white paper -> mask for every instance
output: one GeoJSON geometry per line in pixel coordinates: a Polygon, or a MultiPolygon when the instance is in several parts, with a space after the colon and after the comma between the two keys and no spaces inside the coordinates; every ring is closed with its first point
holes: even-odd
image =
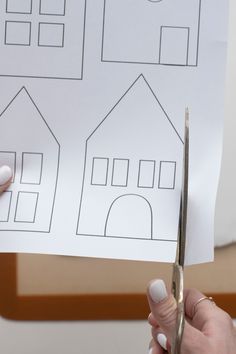
{"type": "Polygon", "coordinates": [[[182,169],[184,114],[187,105],[190,110],[190,159],[188,229],[186,260],[188,264],[213,260],[213,227],[214,207],[220,166],[226,56],[228,2],[192,0],[169,1],[131,0],[79,0],[25,0],[21,2],[14,0],[0,0],[1,35],[0,54],[0,83],[1,87],[0,110],[0,165],[7,164],[13,169],[14,174],[11,186],[0,198],[0,251],[45,253],[138,260],[173,262],[176,251],[182,169]]]}

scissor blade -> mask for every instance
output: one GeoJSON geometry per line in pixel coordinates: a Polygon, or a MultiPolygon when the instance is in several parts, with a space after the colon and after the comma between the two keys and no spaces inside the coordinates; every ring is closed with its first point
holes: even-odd
{"type": "Polygon", "coordinates": [[[181,203],[181,211],[180,209],[181,216],[180,223],[179,246],[179,264],[184,267],[185,259],[185,254],[186,236],[187,216],[188,194],[188,187],[189,165],[189,113],[188,109],[186,109],[185,114],[185,126],[184,143],[183,166],[182,188],[181,203]]]}

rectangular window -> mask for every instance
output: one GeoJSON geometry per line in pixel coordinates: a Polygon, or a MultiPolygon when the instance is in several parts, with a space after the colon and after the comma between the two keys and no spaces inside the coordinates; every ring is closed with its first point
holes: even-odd
{"type": "Polygon", "coordinates": [[[32,13],[32,0],[6,0],[6,12],[9,13],[30,14],[32,13]]]}
{"type": "Polygon", "coordinates": [[[161,189],[173,189],[175,188],[175,184],[176,166],[176,162],[172,161],[161,161],[160,163],[159,182],[158,187],[161,189]]]}
{"type": "Polygon", "coordinates": [[[31,42],[31,22],[13,21],[6,21],[5,24],[5,44],[8,45],[15,45],[30,46],[31,42]]]}
{"type": "Polygon", "coordinates": [[[39,153],[23,153],[22,156],[22,162],[21,183],[24,184],[37,184],[37,185],[41,183],[42,174],[43,160],[43,154],[39,153]]]}
{"type": "Polygon", "coordinates": [[[103,186],[107,185],[108,170],[109,160],[108,158],[93,158],[92,169],[91,185],[99,185],[103,186]]]}
{"type": "Polygon", "coordinates": [[[35,222],[37,207],[38,197],[38,193],[30,192],[18,192],[16,208],[15,219],[14,221],[17,222],[33,223],[35,222]]]}
{"type": "Polygon", "coordinates": [[[181,27],[163,26],[161,28],[160,51],[160,64],[179,65],[184,65],[184,66],[188,64],[188,60],[189,38],[189,28],[185,27],[181,27]]]}
{"type": "Polygon", "coordinates": [[[66,0],[40,0],[40,14],[43,15],[53,15],[64,16],[65,14],[65,12],[66,0]]]}
{"type": "Polygon", "coordinates": [[[15,179],[16,163],[16,153],[14,152],[10,152],[0,151],[0,166],[6,165],[10,167],[12,171],[12,181],[13,183],[15,179]]]}
{"type": "Polygon", "coordinates": [[[0,198],[0,222],[7,222],[9,221],[10,209],[11,205],[12,193],[11,191],[7,191],[3,192],[0,198]]]}
{"type": "Polygon", "coordinates": [[[38,38],[38,46],[51,47],[63,47],[64,45],[64,24],[60,23],[39,23],[38,38]]]}
{"type": "Polygon", "coordinates": [[[140,160],[139,163],[138,185],[138,187],[147,188],[152,188],[154,187],[155,169],[155,161],[153,160],[140,160]]]}
{"type": "Polygon", "coordinates": [[[127,159],[113,159],[112,179],[112,186],[120,186],[127,187],[128,181],[129,164],[129,160],[127,159]]]}

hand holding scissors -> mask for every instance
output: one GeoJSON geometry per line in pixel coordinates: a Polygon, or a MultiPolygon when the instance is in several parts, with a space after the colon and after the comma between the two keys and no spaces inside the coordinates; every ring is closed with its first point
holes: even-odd
{"type": "Polygon", "coordinates": [[[215,305],[213,299],[206,296],[195,289],[188,289],[184,291],[184,277],[183,275],[184,267],[187,214],[188,184],[189,130],[189,122],[188,112],[186,109],[185,122],[184,157],[183,166],[183,179],[180,208],[178,241],[175,264],[173,266],[172,289],[172,295],[167,292],[164,282],[160,279],[151,282],[148,289],[148,297],[151,310],[149,317],[149,322],[152,327],[152,333],[153,339],[150,345],[149,354],[162,354],[167,351],[172,354],[236,354],[236,330],[233,324],[232,320],[228,314],[215,305]],[[185,315],[189,319],[185,322],[185,315]]]}

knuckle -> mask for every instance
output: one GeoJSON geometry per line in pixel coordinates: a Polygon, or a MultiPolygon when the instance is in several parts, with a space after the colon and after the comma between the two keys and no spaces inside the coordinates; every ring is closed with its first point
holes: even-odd
{"type": "Polygon", "coordinates": [[[232,319],[228,313],[222,310],[221,317],[222,315],[222,321],[223,321],[228,324],[233,326],[233,322],[232,319]]]}
{"type": "Polygon", "coordinates": [[[230,315],[226,312],[223,310],[219,308],[217,308],[217,311],[215,316],[215,322],[222,327],[230,329],[234,328],[234,324],[232,319],[230,315]]]}
{"type": "Polygon", "coordinates": [[[175,322],[177,314],[177,307],[175,301],[173,301],[172,299],[166,302],[167,303],[160,304],[159,312],[158,313],[158,317],[159,321],[167,326],[171,325],[174,321],[175,322]]]}

